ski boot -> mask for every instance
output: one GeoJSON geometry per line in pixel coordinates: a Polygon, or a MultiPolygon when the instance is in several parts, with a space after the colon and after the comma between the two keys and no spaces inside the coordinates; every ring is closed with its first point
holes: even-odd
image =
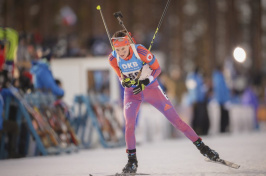
{"type": "Polygon", "coordinates": [[[128,162],[124,168],[123,167],[122,173],[135,173],[137,172],[138,162],[136,156],[136,149],[132,150],[127,150],[128,156],[128,162]]]}
{"type": "Polygon", "coordinates": [[[200,149],[201,154],[206,157],[213,161],[217,161],[215,160],[219,159],[219,154],[215,151],[211,149],[206,145],[203,143],[201,138],[200,138],[196,141],[192,143],[198,148],[199,151],[200,149]]]}

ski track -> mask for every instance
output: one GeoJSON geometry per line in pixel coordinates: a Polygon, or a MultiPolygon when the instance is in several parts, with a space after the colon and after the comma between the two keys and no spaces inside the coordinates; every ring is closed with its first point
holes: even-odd
{"type": "MultiPolygon", "coordinates": [[[[137,156],[139,163],[138,172],[152,175],[153,176],[225,176],[229,175],[238,176],[266,176],[266,131],[262,132],[256,132],[236,134],[227,134],[211,136],[202,136],[204,142],[209,146],[218,152],[221,158],[235,163],[240,165],[240,169],[234,169],[223,165],[204,161],[204,158],[190,141],[184,137],[183,138],[159,141],[141,144],[137,146],[137,156]]],[[[127,162],[127,157],[125,151],[125,147],[120,148],[110,149],[97,148],[95,149],[81,150],[75,153],[54,156],[36,157],[32,157],[17,159],[0,160],[0,176],[88,176],[104,176],[119,173],[127,162]]]]}

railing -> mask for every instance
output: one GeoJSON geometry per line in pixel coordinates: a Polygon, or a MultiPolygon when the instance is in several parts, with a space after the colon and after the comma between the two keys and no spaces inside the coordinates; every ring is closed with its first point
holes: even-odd
{"type": "Polygon", "coordinates": [[[117,147],[125,145],[124,137],[124,133],[123,122],[118,116],[115,112],[117,107],[108,105],[99,104],[92,101],[90,96],[77,95],[79,96],[75,96],[75,101],[74,105],[78,107],[78,114],[76,118],[71,123],[74,128],[76,133],[81,135],[79,135],[82,145],[86,148],[91,147],[92,140],[92,136],[93,130],[97,132],[99,140],[102,146],[106,148],[117,147]],[[82,113],[82,107],[85,107],[85,109],[82,113]]]}
{"type": "MultiPolygon", "coordinates": [[[[81,148],[92,148],[93,133],[97,134],[100,144],[105,148],[109,148],[123,146],[125,145],[124,136],[124,130],[122,112],[121,108],[120,108],[114,104],[101,104],[90,96],[79,95],[74,97],[74,103],[71,109],[65,105],[63,101],[57,100],[51,93],[36,92],[23,95],[19,93],[17,89],[11,86],[9,88],[1,91],[6,91],[4,111],[4,120],[9,122],[10,112],[10,105],[15,104],[17,108],[15,120],[19,133],[21,132],[22,121],[27,125],[26,136],[23,140],[17,135],[16,150],[19,151],[18,146],[22,141],[24,145],[24,152],[25,156],[29,156],[29,147],[34,142],[36,147],[35,148],[34,155],[48,155],[74,152],[81,148]]],[[[3,131],[0,143],[0,159],[10,158],[6,146],[8,135],[3,131]]]]}
{"type": "MultiPolygon", "coordinates": [[[[5,111],[4,120],[8,121],[10,110],[10,103],[16,104],[17,106],[16,116],[15,120],[20,132],[21,126],[21,121],[25,120],[28,128],[27,141],[23,141],[25,144],[25,156],[29,148],[29,136],[31,135],[36,144],[35,155],[40,155],[59,154],[63,152],[70,152],[77,151],[79,146],[79,140],[73,130],[64,114],[60,105],[56,104],[55,99],[51,99],[52,95],[45,94],[39,92],[28,94],[24,96],[21,95],[16,88],[10,86],[9,89],[3,90],[7,92],[7,96],[5,96],[5,111]]],[[[0,150],[1,160],[9,157],[5,147],[6,143],[6,139],[7,135],[3,132],[1,140],[1,146],[0,150]]],[[[17,135],[17,148],[20,141],[20,139],[17,135]]]]}

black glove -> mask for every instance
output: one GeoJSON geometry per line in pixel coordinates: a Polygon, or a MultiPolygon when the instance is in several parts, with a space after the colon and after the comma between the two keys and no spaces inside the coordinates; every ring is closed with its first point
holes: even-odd
{"type": "Polygon", "coordinates": [[[136,82],[134,81],[129,78],[126,78],[122,80],[122,86],[125,87],[129,88],[136,82]]]}
{"type": "Polygon", "coordinates": [[[146,87],[150,82],[151,81],[147,78],[143,80],[136,80],[135,86],[136,85],[138,86],[133,89],[133,94],[135,94],[135,95],[139,93],[145,89],[145,85],[146,87]]]}

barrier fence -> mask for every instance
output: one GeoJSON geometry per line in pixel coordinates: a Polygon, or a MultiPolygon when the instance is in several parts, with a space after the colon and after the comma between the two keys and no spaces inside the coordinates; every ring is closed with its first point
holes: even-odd
{"type": "Polygon", "coordinates": [[[97,134],[97,138],[102,146],[106,148],[125,146],[123,121],[119,115],[122,111],[117,112],[115,105],[109,104],[101,104],[94,100],[93,102],[91,96],[78,95],[74,99],[73,107],[69,107],[61,100],[56,98],[50,93],[45,93],[38,91],[23,95],[15,88],[11,86],[7,89],[1,91],[7,91],[6,96],[4,96],[4,125],[9,123],[14,125],[16,133],[5,130],[1,131],[0,150],[0,158],[3,159],[14,157],[13,153],[17,154],[18,157],[43,155],[50,155],[75,152],[82,148],[92,148],[92,139],[93,133],[97,134]]]}

